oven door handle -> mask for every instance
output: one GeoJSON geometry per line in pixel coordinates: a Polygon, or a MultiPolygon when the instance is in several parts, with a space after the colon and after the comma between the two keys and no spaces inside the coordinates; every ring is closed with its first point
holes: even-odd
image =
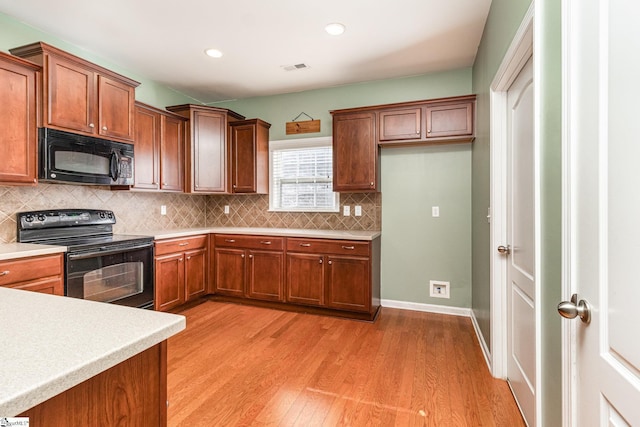
{"type": "Polygon", "coordinates": [[[68,254],[67,257],[68,260],[77,260],[97,257],[100,256],[113,255],[113,254],[129,252],[136,250],[143,249],[152,248],[153,244],[142,244],[144,245],[131,246],[116,248],[108,250],[90,251],[92,252],[73,254],[68,254]]]}

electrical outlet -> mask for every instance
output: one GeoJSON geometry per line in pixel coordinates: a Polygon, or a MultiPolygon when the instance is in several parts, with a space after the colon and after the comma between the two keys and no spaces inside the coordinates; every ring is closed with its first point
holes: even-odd
{"type": "Polygon", "coordinates": [[[360,205],[356,205],[354,211],[354,215],[358,217],[361,216],[362,216],[362,207],[360,205]]]}
{"type": "Polygon", "coordinates": [[[430,297],[450,299],[450,282],[444,281],[430,280],[429,285],[430,297]]]}
{"type": "Polygon", "coordinates": [[[161,205],[160,208],[160,214],[162,215],[166,215],[167,213],[166,205],[161,205]]]}
{"type": "Polygon", "coordinates": [[[432,206],[432,217],[440,217],[439,206],[432,206]]]}
{"type": "Polygon", "coordinates": [[[229,205],[225,205],[224,208],[224,214],[228,215],[230,213],[230,209],[229,205]]]}
{"type": "Polygon", "coordinates": [[[349,205],[345,205],[344,207],[343,205],[343,216],[350,216],[350,207],[349,205]]]}

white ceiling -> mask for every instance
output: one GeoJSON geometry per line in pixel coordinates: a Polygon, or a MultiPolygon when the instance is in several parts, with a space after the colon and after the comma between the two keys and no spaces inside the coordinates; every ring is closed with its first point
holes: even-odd
{"type": "Polygon", "coordinates": [[[0,0],[0,12],[91,52],[148,78],[162,83],[203,103],[300,91],[360,82],[415,75],[472,66],[489,9],[491,0],[315,0],[256,0],[234,1],[196,0],[112,0],[100,2],[88,0],[0,0]],[[341,21],[347,28],[343,35],[335,37],[324,32],[325,24],[341,21]],[[225,54],[221,59],[214,59],[203,54],[206,48],[217,48],[225,54]],[[285,72],[283,66],[306,63],[311,68],[285,72]]]}

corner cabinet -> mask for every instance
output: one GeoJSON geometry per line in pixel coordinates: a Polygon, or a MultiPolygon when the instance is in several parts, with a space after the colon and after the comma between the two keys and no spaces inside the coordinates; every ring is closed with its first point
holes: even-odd
{"type": "Polygon", "coordinates": [[[0,159],[0,185],[8,184],[19,185],[35,185],[37,181],[37,107],[40,66],[4,53],[0,52],[0,107],[0,159]]]}
{"type": "Polygon", "coordinates": [[[159,311],[166,311],[206,294],[207,288],[208,254],[208,235],[200,235],[191,237],[159,240],[155,242],[155,309],[159,311]]]}
{"type": "Polygon", "coordinates": [[[231,158],[231,193],[258,194],[268,194],[269,188],[269,153],[268,149],[270,124],[259,119],[230,122],[231,158]]]}
{"type": "Polygon", "coordinates": [[[176,115],[136,101],[135,110],[135,183],[133,189],[145,190],[184,191],[184,159],[185,119],[176,115]]]}
{"type": "Polygon", "coordinates": [[[333,192],[374,192],[379,190],[378,176],[379,150],[376,141],[376,118],[374,112],[341,112],[333,111],[333,171],[333,192]]]}
{"type": "Polygon", "coordinates": [[[43,125],[47,127],[126,142],[132,141],[134,137],[134,113],[135,89],[140,83],[130,79],[42,42],[39,42],[9,50],[13,55],[33,61],[43,67],[43,89],[42,116],[43,125]]]}
{"type": "Polygon", "coordinates": [[[229,193],[228,174],[228,160],[229,152],[227,132],[229,122],[246,118],[226,109],[188,104],[183,105],[170,106],[166,109],[188,120],[185,149],[185,192],[189,193],[222,194],[229,193]]]}

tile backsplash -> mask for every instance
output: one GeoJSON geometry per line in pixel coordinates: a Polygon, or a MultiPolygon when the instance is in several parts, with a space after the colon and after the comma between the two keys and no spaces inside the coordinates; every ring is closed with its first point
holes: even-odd
{"type": "Polygon", "coordinates": [[[341,206],[351,205],[351,216],[345,217],[340,213],[285,213],[268,211],[269,195],[217,196],[190,195],[178,193],[162,193],[119,191],[111,191],[108,187],[55,184],[39,184],[34,187],[0,186],[0,243],[15,242],[17,232],[16,213],[24,211],[67,208],[109,209],[114,211],[118,222],[114,227],[115,233],[133,233],[138,231],[213,226],[325,229],[364,230],[381,230],[381,197],[379,193],[341,194],[341,206]],[[353,216],[354,205],[362,205],[362,217],[353,216]],[[160,215],[160,205],[167,206],[167,215],[160,215]],[[230,215],[224,214],[224,205],[230,206],[230,215]]]}

